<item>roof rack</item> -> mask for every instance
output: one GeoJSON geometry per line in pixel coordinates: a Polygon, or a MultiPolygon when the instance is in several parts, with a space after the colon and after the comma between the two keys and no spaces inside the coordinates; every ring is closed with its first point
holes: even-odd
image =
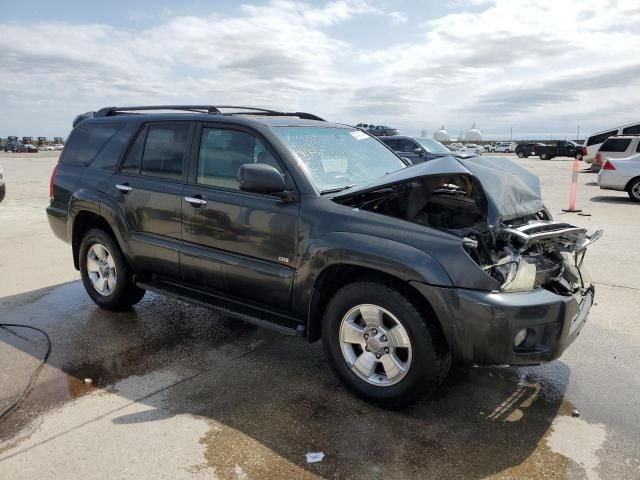
{"type": "Polygon", "coordinates": [[[122,114],[128,112],[163,110],[174,110],[208,114],[231,115],[247,115],[276,116],[297,117],[301,119],[323,121],[325,120],[313,114],[304,112],[281,112],[267,109],[250,107],[227,105],[157,105],[153,106],[108,107],[103,108],[94,113],[94,117],[101,117],[122,114]],[[220,109],[229,109],[242,110],[234,112],[224,112],[220,109]]]}

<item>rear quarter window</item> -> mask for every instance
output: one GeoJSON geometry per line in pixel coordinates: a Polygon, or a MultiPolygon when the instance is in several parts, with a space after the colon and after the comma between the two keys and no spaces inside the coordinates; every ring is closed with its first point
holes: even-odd
{"type": "Polygon", "coordinates": [[[109,142],[123,127],[124,123],[92,124],[90,123],[79,126],[73,130],[65,146],[60,162],[62,165],[83,166],[89,166],[109,142]]]}
{"type": "Polygon", "coordinates": [[[589,146],[598,144],[602,143],[608,138],[612,136],[617,134],[618,130],[614,130],[612,131],[596,135],[589,137],[588,141],[586,146],[589,146]]]}
{"type": "Polygon", "coordinates": [[[600,148],[600,151],[605,152],[625,152],[631,143],[631,139],[608,138],[610,139],[606,140],[600,148]]]}
{"type": "Polygon", "coordinates": [[[624,134],[633,135],[640,134],[640,124],[632,126],[630,126],[623,129],[622,133],[624,134]]]}

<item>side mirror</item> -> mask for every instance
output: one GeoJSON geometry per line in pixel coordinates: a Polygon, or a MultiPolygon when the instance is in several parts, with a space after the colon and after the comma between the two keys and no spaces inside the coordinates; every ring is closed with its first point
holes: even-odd
{"type": "Polygon", "coordinates": [[[408,163],[408,165],[412,165],[413,163],[413,161],[409,158],[402,156],[404,157],[400,157],[408,163]]]}
{"type": "Polygon", "coordinates": [[[421,155],[425,152],[424,151],[422,148],[418,147],[413,150],[413,153],[417,155],[421,155]]]}
{"type": "Polygon", "coordinates": [[[239,186],[240,190],[256,193],[267,194],[275,194],[285,192],[285,182],[283,176],[271,165],[260,163],[242,164],[238,171],[237,178],[239,182],[239,186]]]}

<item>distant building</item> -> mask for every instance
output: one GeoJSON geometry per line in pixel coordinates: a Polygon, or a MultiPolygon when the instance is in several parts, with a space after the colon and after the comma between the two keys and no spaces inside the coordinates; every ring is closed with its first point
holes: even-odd
{"type": "Polygon", "coordinates": [[[466,131],[465,136],[465,141],[468,141],[479,142],[483,140],[483,136],[481,130],[477,129],[475,123],[474,123],[470,129],[466,131]]]}
{"type": "Polygon", "coordinates": [[[439,142],[447,142],[451,139],[447,131],[444,126],[443,124],[440,130],[435,131],[433,136],[434,140],[435,140],[439,142]]]}

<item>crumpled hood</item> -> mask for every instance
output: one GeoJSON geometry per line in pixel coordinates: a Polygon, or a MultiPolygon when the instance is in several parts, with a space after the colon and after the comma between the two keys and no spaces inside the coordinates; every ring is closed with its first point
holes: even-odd
{"type": "Polygon", "coordinates": [[[479,181],[484,191],[488,205],[488,222],[490,226],[496,227],[502,222],[527,215],[535,214],[544,208],[541,198],[541,189],[538,177],[519,165],[504,157],[489,157],[477,156],[469,158],[457,158],[453,156],[446,156],[410,166],[381,177],[365,185],[351,188],[332,197],[337,199],[346,198],[370,191],[415,179],[427,176],[436,176],[452,174],[471,175],[479,181]]]}

